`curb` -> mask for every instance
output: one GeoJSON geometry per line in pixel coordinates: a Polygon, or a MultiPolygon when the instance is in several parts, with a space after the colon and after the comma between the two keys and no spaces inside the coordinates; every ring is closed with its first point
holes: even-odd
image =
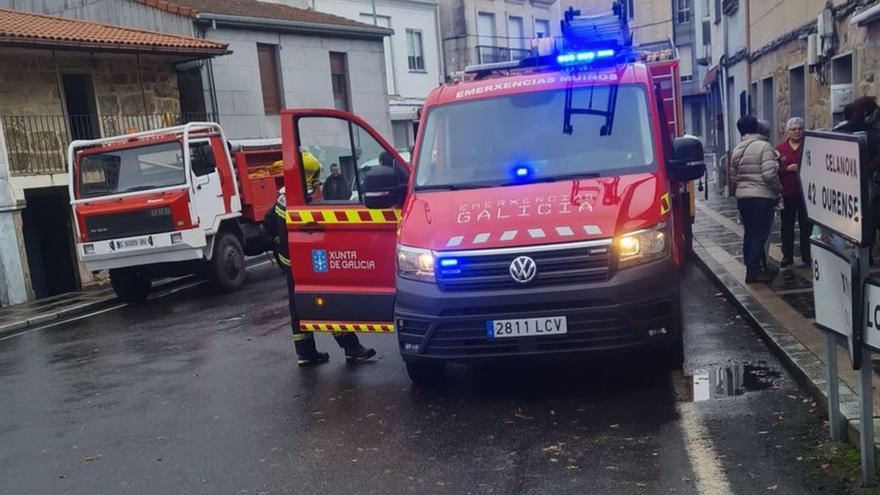
{"type": "MultiPolygon", "coordinates": [[[[0,337],[24,330],[59,321],[66,318],[80,315],[89,311],[103,309],[118,303],[122,303],[116,295],[109,296],[90,302],[64,308],[54,312],[41,314],[22,320],[0,326],[0,337]]],[[[154,292],[165,289],[172,289],[199,279],[198,275],[193,274],[180,277],[159,279],[153,287],[154,292]]],[[[254,256],[246,259],[246,269],[253,269],[267,263],[262,256],[254,256]]]]}
{"type": "MultiPolygon", "coordinates": [[[[0,338],[19,331],[37,327],[89,312],[106,308],[118,303],[122,303],[116,295],[111,295],[89,302],[63,308],[53,312],[36,315],[26,319],[0,326],[0,338]]],[[[154,286],[154,290],[158,290],[165,289],[185,283],[191,280],[194,276],[186,276],[184,277],[162,280],[154,286]]]]}
{"type": "MultiPolygon", "coordinates": [[[[796,339],[750,294],[744,290],[738,281],[708,254],[703,247],[695,242],[693,258],[703,271],[741,312],[748,323],[755,329],[771,350],[793,376],[798,385],[805,389],[815,402],[817,407],[828,418],[827,390],[827,383],[824,377],[825,364],[796,339]]],[[[844,381],[838,380],[841,414],[847,443],[859,449],[860,422],[857,394],[844,381]]],[[[880,456],[875,456],[875,464],[880,469],[880,456]]],[[[880,454],[880,449],[875,439],[875,454],[880,454]]]]}

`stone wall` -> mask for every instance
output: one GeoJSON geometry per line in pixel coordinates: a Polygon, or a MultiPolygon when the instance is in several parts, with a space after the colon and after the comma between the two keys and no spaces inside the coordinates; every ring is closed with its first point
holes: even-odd
{"type": "Polygon", "coordinates": [[[176,75],[170,61],[164,58],[146,55],[141,57],[141,70],[144,92],[142,96],[138,73],[138,61],[136,55],[81,55],[58,52],[54,60],[51,52],[38,50],[0,50],[0,115],[62,115],[61,95],[57,73],[90,74],[93,81],[98,112],[102,115],[131,115],[177,113],[180,109],[176,75]]]}
{"type": "Polygon", "coordinates": [[[153,117],[157,122],[146,122],[143,117],[133,118],[129,116],[159,115],[179,113],[180,109],[176,75],[169,60],[151,56],[142,56],[139,70],[136,55],[84,55],[60,52],[54,57],[51,52],[39,50],[0,50],[0,119],[5,131],[12,175],[35,175],[64,172],[65,147],[71,138],[60,86],[60,76],[66,74],[87,74],[91,76],[93,91],[89,104],[98,116],[94,121],[102,135],[113,135],[125,132],[130,128],[153,127],[163,124],[161,117],[153,117]],[[142,93],[140,77],[144,81],[142,93]]]}
{"type": "MultiPolygon", "coordinates": [[[[880,66],[880,22],[864,27],[850,24],[850,18],[837,20],[836,25],[839,41],[833,56],[852,54],[854,63],[854,84],[855,96],[880,96],[880,81],[877,76],[880,66]]],[[[789,86],[789,69],[806,63],[806,40],[794,40],[752,62],[752,81],[759,81],[768,76],[773,75],[775,84],[776,120],[775,124],[780,136],[783,136],[785,122],[790,117],[789,86]]],[[[827,61],[812,73],[806,72],[806,111],[808,128],[817,129],[826,129],[832,127],[831,101],[831,62],[827,61]]]]}

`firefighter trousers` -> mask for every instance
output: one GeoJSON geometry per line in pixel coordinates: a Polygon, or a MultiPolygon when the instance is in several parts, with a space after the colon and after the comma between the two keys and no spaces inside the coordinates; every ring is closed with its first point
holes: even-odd
{"type": "MultiPolygon", "coordinates": [[[[288,289],[289,311],[295,349],[298,356],[303,357],[313,356],[317,351],[314,336],[314,332],[308,332],[302,331],[295,307],[294,290],[295,287],[293,278],[289,268],[286,275],[288,289]]],[[[344,349],[356,349],[360,344],[357,335],[352,333],[343,333],[341,334],[334,334],[334,338],[339,346],[344,349]]]]}

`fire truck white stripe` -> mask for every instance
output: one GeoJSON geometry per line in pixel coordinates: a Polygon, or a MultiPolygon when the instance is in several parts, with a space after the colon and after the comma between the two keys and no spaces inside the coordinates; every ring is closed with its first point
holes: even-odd
{"type": "Polygon", "coordinates": [[[489,233],[482,233],[475,236],[473,243],[476,244],[480,244],[484,243],[489,239],[490,235],[489,233]]]}
{"type": "Polygon", "coordinates": [[[590,235],[597,235],[602,234],[602,230],[597,226],[593,225],[585,225],[584,228],[585,232],[590,235]]]}
{"type": "Polygon", "coordinates": [[[519,231],[513,230],[511,231],[505,231],[500,238],[501,241],[510,241],[514,239],[517,235],[519,231]]]}
{"type": "Polygon", "coordinates": [[[447,244],[447,247],[452,247],[459,246],[462,242],[464,238],[462,237],[464,236],[455,236],[450,239],[447,244]]]}
{"type": "Polygon", "coordinates": [[[546,235],[543,229],[538,228],[536,229],[530,229],[528,230],[529,234],[532,238],[542,238],[546,237],[546,235]]]}
{"type": "Polygon", "coordinates": [[[558,235],[566,237],[571,236],[575,235],[574,234],[573,230],[569,227],[565,226],[561,227],[556,227],[556,232],[557,230],[558,235]]]}

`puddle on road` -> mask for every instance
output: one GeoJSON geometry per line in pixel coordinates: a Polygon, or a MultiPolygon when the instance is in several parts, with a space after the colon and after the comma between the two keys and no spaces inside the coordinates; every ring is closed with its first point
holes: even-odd
{"type": "Polygon", "coordinates": [[[693,376],[685,376],[688,386],[682,395],[681,399],[688,402],[701,402],[739,396],[747,393],[769,389],[781,376],[780,371],[773,369],[765,362],[758,362],[752,363],[729,363],[725,365],[706,369],[701,369],[694,372],[693,376]]]}

